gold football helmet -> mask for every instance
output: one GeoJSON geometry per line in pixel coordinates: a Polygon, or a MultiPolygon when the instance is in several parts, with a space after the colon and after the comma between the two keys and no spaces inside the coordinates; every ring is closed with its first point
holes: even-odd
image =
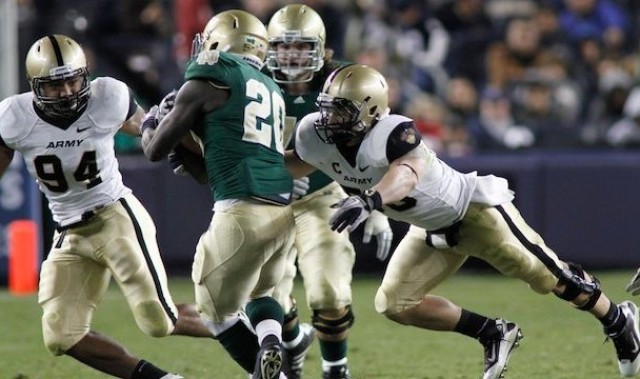
{"type": "Polygon", "coordinates": [[[90,94],[90,84],[88,68],[84,52],[80,45],[72,39],[63,35],[49,35],[38,40],[32,45],[27,54],[25,61],[27,77],[35,97],[34,101],[37,107],[46,114],[55,118],[68,118],[73,117],[80,113],[86,108],[90,94]],[[46,96],[42,86],[76,79],[82,80],[81,89],[77,92],[69,96],[60,97],[56,96],[46,96]]]}
{"type": "Polygon", "coordinates": [[[322,91],[318,97],[317,102],[320,112],[320,117],[315,124],[316,131],[321,139],[326,143],[342,144],[363,135],[369,130],[383,117],[389,114],[388,101],[388,85],[383,75],[374,69],[365,65],[353,64],[339,68],[330,74],[324,84],[322,91]]]}
{"type": "Polygon", "coordinates": [[[271,19],[268,25],[269,46],[266,63],[274,78],[278,82],[286,83],[310,81],[313,77],[313,73],[319,71],[324,63],[326,33],[324,24],[318,13],[308,6],[301,4],[290,4],[277,11],[271,19]],[[296,47],[292,49],[292,45],[296,47]]]}
{"type": "Polygon", "coordinates": [[[214,50],[236,54],[240,55],[247,60],[255,63],[259,66],[263,66],[267,48],[267,33],[266,28],[258,18],[247,12],[242,10],[233,9],[222,12],[211,18],[205,27],[203,32],[197,35],[192,46],[192,55],[196,55],[203,51],[214,50]]]}

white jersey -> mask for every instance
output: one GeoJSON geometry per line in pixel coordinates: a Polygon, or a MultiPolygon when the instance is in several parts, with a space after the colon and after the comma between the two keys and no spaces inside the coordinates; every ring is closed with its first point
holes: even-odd
{"type": "Polygon", "coordinates": [[[48,200],[54,220],[59,223],[66,223],[97,207],[110,204],[132,191],[123,184],[114,149],[114,136],[127,117],[131,99],[127,85],[113,78],[104,77],[91,81],[91,95],[84,113],[66,129],[55,126],[41,119],[34,109],[32,92],[11,96],[0,103],[0,136],[8,147],[22,154],[26,163],[28,170],[48,200]]]}
{"type": "MultiPolygon", "coordinates": [[[[390,218],[406,222],[428,230],[436,230],[449,226],[463,217],[471,200],[493,205],[513,200],[513,194],[508,188],[508,184],[505,179],[492,176],[478,177],[475,172],[465,174],[458,172],[436,157],[435,153],[421,143],[415,148],[424,149],[425,163],[427,167],[420,181],[407,197],[397,203],[384,205],[383,212],[390,218]]],[[[358,149],[354,166],[341,154],[335,144],[325,144],[315,132],[314,123],[320,117],[318,112],[308,115],[300,121],[296,134],[296,152],[300,158],[324,172],[343,187],[363,191],[377,184],[388,170],[390,163],[386,155],[389,136],[396,127],[413,120],[400,115],[390,115],[382,119],[367,133],[358,149]]]]}

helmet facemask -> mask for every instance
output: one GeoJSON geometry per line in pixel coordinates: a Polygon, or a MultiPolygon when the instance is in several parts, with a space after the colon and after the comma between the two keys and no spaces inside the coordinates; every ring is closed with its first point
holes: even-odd
{"type": "Polygon", "coordinates": [[[360,104],[344,98],[334,98],[321,92],[316,103],[319,109],[320,117],[314,124],[315,130],[319,137],[324,143],[342,145],[356,138],[364,135],[369,128],[367,126],[360,117],[362,110],[364,104],[360,104]]]}
{"type": "Polygon", "coordinates": [[[35,97],[34,101],[36,105],[43,113],[54,118],[72,118],[83,112],[87,106],[90,95],[90,85],[88,69],[85,67],[73,70],[67,66],[63,66],[51,69],[51,75],[46,77],[35,77],[31,79],[31,84],[35,97]],[[74,80],[81,81],[80,88],[77,92],[67,96],[46,96],[44,88],[46,86],[56,87],[64,82],[74,80]]]}
{"type": "Polygon", "coordinates": [[[290,83],[307,82],[313,79],[313,74],[321,69],[324,64],[324,53],[322,43],[317,38],[300,36],[300,31],[286,31],[283,36],[269,39],[269,47],[267,53],[266,65],[271,72],[274,73],[274,81],[281,83],[290,83]]]}

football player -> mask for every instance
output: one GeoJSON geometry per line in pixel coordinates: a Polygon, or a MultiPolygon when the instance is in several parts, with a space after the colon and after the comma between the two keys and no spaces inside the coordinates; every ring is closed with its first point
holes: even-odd
{"type": "Polygon", "coordinates": [[[121,344],[91,329],[93,312],[104,296],[112,275],[124,293],[139,328],[152,337],[163,337],[171,334],[212,337],[193,305],[181,304],[175,305],[168,290],[167,279],[157,245],[155,224],[143,206],[123,183],[114,149],[114,135],[119,131],[139,137],[143,110],[135,101],[127,85],[111,77],[103,77],[90,81],[85,53],[76,41],[64,35],[50,35],[37,40],[26,54],[26,70],[32,91],[9,97],[0,103],[0,177],[4,174],[16,151],[22,154],[29,171],[48,200],[54,220],[57,224],[52,247],[41,268],[38,299],[43,310],[42,325],[44,343],[48,351],[56,356],[66,354],[100,371],[121,378],[180,378],[130,354],[121,344]]]}
{"type": "Polygon", "coordinates": [[[477,339],[484,347],[484,379],[494,379],[502,376],[510,355],[522,336],[519,325],[501,318],[493,319],[465,309],[444,298],[430,295],[430,291],[456,272],[469,256],[479,257],[505,275],[523,280],[535,291],[542,294],[551,293],[596,317],[615,346],[620,374],[633,377],[640,369],[638,311],[634,303],[627,301],[617,304],[605,296],[597,279],[582,270],[579,264],[561,261],[535,231],[527,225],[512,202],[514,196],[505,179],[494,176],[478,176],[475,172],[466,174],[456,171],[440,160],[422,142],[413,120],[398,114],[388,114],[388,87],[383,75],[364,65],[350,65],[334,71],[327,80],[318,99],[319,112],[304,117],[297,129],[295,153],[287,152],[287,160],[295,177],[308,173],[303,161],[310,163],[350,190],[351,196],[335,204],[336,212],[330,220],[331,227],[338,232],[353,230],[375,210],[382,210],[391,218],[407,222],[413,225],[391,259],[375,299],[376,310],[397,323],[433,330],[452,331],[477,339]]]}
{"type": "MultiPolygon", "coordinates": [[[[346,197],[345,193],[336,182],[320,171],[316,171],[307,176],[294,180],[294,200],[292,204],[296,222],[296,236],[294,248],[288,253],[286,276],[276,289],[275,296],[285,309],[284,340],[286,366],[286,374],[289,379],[299,379],[302,374],[304,359],[317,331],[322,357],[323,379],[341,379],[350,377],[347,362],[347,334],[355,319],[351,304],[351,290],[352,270],[355,260],[355,252],[347,234],[335,234],[326,223],[334,211],[328,206],[346,197]],[[306,292],[306,300],[313,313],[311,327],[308,323],[299,324],[296,303],[291,294],[296,273],[296,259],[306,292]]],[[[315,101],[326,78],[335,69],[347,63],[331,59],[332,51],[325,48],[326,33],[324,24],[318,13],[308,6],[300,4],[290,4],[278,10],[271,19],[268,25],[269,46],[267,51],[266,68],[283,90],[287,111],[285,141],[291,140],[288,147],[293,148],[294,140],[286,137],[293,135],[295,124],[307,114],[317,111],[315,101]]],[[[369,242],[373,234],[377,237],[378,247],[377,255],[382,261],[388,255],[393,235],[386,217],[375,211],[367,221],[364,229],[363,242],[369,242]]]]}
{"type": "Polygon", "coordinates": [[[229,10],[216,15],[207,24],[196,46],[197,55],[188,64],[185,74],[185,82],[177,92],[172,110],[158,124],[154,112],[149,112],[147,120],[143,122],[143,151],[150,160],[157,161],[165,157],[193,133],[201,143],[207,175],[195,175],[207,179],[215,202],[214,213],[209,228],[201,237],[197,246],[192,274],[199,311],[212,332],[234,359],[254,378],[275,379],[282,374],[282,326],[284,314],[280,305],[272,296],[275,285],[283,278],[286,253],[292,248],[294,236],[294,217],[289,205],[293,180],[284,166],[282,133],[284,128],[284,100],[280,89],[270,77],[260,72],[267,51],[267,32],[265,27],[254,15],[238,10],[229,10]],[[244,323],[240,313],[246,304],[245,311],[256,334],[244,323]]]}

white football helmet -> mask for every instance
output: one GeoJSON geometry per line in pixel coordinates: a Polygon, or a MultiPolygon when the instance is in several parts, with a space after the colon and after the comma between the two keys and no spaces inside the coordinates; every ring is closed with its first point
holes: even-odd
{"type": "Polygon", "coordinates": [[[32,45],[27,54],[25,62],[27,77],[34,95],[34,101],[37,107],[46,114],[55,118],[69,118],[74,117],[80,113],[86,108],[90,95],[90,82],[86,59],[83,49],[75,40],[63,35],[49,35],[38,40],[32,45]],[[80,77],[82,81],[81,90],[69,96],[60,97],[56,96],[45,96],[42,85],[69,80],[80,77]]]}
{"type": "Polygon", "coordinates": [[[383,75],[374,69],[365,65],[353,64],[339,68],[330,74],[324,84],[322,91],[318,97],[317,102],[320,112],[320,117],[315,124],[316,131],[321,139],[326,143],[342,144],[363,135],[376,124],[378,120],[389,114],[388,99],[388,85],[383,75]]]}
{"type": "Polygon", "coordinates": [[[242,10],[233,9],[222,12],[212,17],[207,24],[202,32],[195,37],[192,46],[192,55],[194,56],[203,51],[214,50],[236,54],[241,56],[246,60],[256,63],[260,67],[264,64],[267,48],[267,31],[265,26],[258,18],[247,12],[242,10]]]}
{"type": "Polygon", "coordinates": [[[271,19],[268,25],[268,37],[269,45],[267,55],[266,65],[271,72],[275,81],[283,83],[303,82],[310,81],[313,77],[313,73],[319,71],[324,64],[326,32],[324,24],[318,13],[308,6],[301,4],[290,4],[277,11],[271,19]],[[293,44],[296,48],[292,49],[293,44]]]}

